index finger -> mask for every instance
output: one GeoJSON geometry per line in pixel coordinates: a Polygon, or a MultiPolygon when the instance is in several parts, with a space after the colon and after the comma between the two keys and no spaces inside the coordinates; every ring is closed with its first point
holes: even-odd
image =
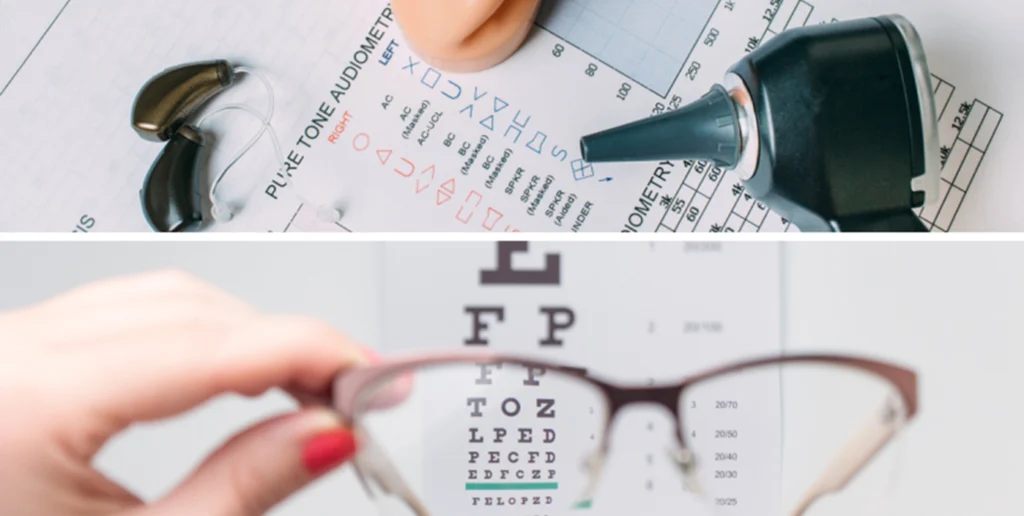
{"type": "Polygon", "coordinates": [[[113,346],[82,351],[101,364],[92,370],[100,383],[90,401],[91,406],[113,420],[119,429],[135,422],[170,417],[192,409],[219,395],[231,393],[254,396],[275,388],[290,389],[316,396],[328,392],[333,379],[346,368],[369,362],[362,348],[326,323],[304,318],[255,315],[251,318],[218,327],[185,328],[160,335],[139,335],[141,340],[132,346],[113,346]]]}

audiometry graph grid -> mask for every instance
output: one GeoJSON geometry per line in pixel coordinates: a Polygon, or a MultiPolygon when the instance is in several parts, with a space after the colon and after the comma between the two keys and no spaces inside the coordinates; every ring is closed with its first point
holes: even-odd
{"type": "Polygon", "coordinates": [[[545,0],[537,21],[538,25],[622,73],[662,97],[668,94],[701,37],[721,0],[545,0]]]}

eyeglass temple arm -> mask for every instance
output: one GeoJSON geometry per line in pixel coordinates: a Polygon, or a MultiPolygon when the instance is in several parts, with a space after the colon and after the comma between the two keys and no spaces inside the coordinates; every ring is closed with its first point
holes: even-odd
{"type": "Polygon", "coordinates": [[[800,502],[792,512],[792,516],[803,516],[813,503],[825,495],[841,491],[898,432],[900,416],[893,411],[888,401],[881,414],[876,414],[856,433],[804,495],[800,502]]]}
{"type": "Polygon", "coordinates": [[[400,498],[416,516],[431,516],[423,503],[408,486],[391,461],[369,436],[365,437],[358,464],[363,473],[369,473],[382,489],[388,494],[400,498]]]}

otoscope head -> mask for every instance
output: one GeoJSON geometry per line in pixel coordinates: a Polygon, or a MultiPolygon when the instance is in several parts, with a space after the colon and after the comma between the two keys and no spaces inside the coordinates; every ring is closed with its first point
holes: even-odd
{"type": "Polygon", "coordinates": [[[667,113],[586,136],[581,141],[581,149],[584,160],[591,163],[612,162],[633,162],[695,159],[715,162],[719,166],[731,168],[739,162],[742,136],[736,104],[723,86],[717,84],[709,93],[694,103],[667,113]]]}
{"type": "Polygon", "coordinates": [[[715,86],[709,94],[688,107],[582,138],[583,159],[589,162],[688,160],[711,162],[738,173],[744,190],[804,231],[927,231],[914,212],[928,201],[938,199],[938,180],[942,168],[934,94],[923,43],[911,23],[898,15],[802,27],[788,30],[760,45],[728,70],[724,86],[715,86]]]}

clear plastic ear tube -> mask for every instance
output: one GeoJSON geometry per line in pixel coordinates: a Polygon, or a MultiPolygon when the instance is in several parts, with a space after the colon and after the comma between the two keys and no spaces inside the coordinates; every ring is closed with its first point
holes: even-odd
{"type": "MultiPolygon", "coordinates": [[[[268,94],[268,108],[265,114],[248,105],[240,104],[227,105],[216,109],[202,117],[197,125],[200,129],[212,117],[228,112],[239,112],[248,114],[259,120],[261,124],[260,129],[239,152],[235,154],[228,164],[214,179],[209,192],[209,200],[211,204],[211,214],[216,222],[227,222],[233,219],[236,211],[218,199],[217,192],[228,172],[233,169],[244,156],[250,152],[265,135],[269,134],[279,166],[274,172],[283,172],[285,159],[279,139],[272,126],[272,120],[275,110],[275,93],[272,86],[268,80],[250,68],[238,65],[234,70],[236,74],[252,76],[260,81],[268,94]]],[[[327,223],[339,223],[343,215],[338,209],[310,201],[310,197],[304,193],[305,188],[301,181],[292,183],[295,188],[295,194],[303,204],[315,206],[318,218],[327,223]]]]}

